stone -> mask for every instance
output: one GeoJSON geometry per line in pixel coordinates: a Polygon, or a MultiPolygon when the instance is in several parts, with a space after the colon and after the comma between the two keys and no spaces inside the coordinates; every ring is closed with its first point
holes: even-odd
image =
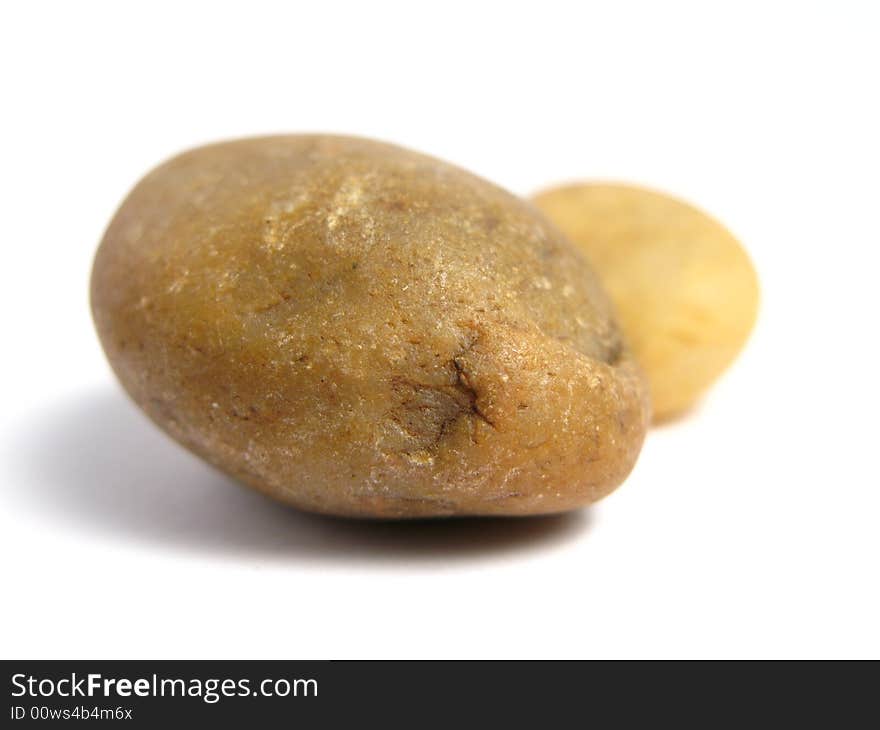
{"type": "Polygon", "coordinates": [[[536,195],[533,202],[587,255],[614,302],[621,326],[649,381],[655,421],[666,419],[687,411],[732,362],[743,347],[756,321],[759,299],[758,278],[746,252],[733,235],[719,223],[689,204],[663,194],[631,186],[583,183],[557,187],[536,195]]]}
{"type": "Polygon", "coordinates": [[[554,513],[590,503],[612,491],[631,472],[649,419],[645,383],[613,320],[610,302],[584,258],[527,202],[459,168],[392,145],[355,138],[307,135],[247,139],[203,147],[181,154],[148,174],[132,191],[111,222],[96,255],[91,282],[92,312],[104,351],[124,388],[153,421],[187,448],[248,485],[301,509],[336,515],[381,518],[554,513]]]}

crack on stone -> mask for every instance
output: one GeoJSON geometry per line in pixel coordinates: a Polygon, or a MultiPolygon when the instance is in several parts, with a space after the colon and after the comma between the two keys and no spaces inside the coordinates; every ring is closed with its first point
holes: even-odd
{"type": "MultiPolygon", "coordinates": [[[[462,358],[473,345],[471,340],[445,363],[454,376],[452,383],[440,384],[425,383],[405,376],[397,376],[391,379],[392,388],[400,397],[399,407],[392,410],[390,416],[407,438],[415,443],[416,449],[403,452],[408,454],[417,451],[435,452],[444,439],[451,433],[456,423],[464,417],[480,420],[495,430],[497,426],[481,406],[479,392],[468,373],[462,358]]],[[[470,434],[472,442],[477,442],[472,428],[470,434]]]]}
{"type": "Polygon", "coordinates": [[[470,413],[482,420],[494,429],[496,425],[479,405],[479,395],[476,388],[471,382],[464,366],[461,361],[462,353],[451,359],[450,362],[455,372],[456,379],[455,385],[466,397],[468,401],[468,408],[470,413]]]}

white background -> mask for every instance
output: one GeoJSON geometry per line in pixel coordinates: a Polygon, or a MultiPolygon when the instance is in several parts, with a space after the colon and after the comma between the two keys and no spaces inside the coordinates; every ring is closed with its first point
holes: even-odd
{"type": "Polygon", "coordinates": [[[543,2],[162,3],[154,2],[7,2],[0,11],[0,176],[3,327],[0,500],[0,655],[6,658],[679,657],[880,657],[877,292],[880,239],[879,28],[875,3],[543,2]],[[448,159],[523,194],[562,180],[597,177],[645,183],[690,199],[719,217],[741,237],[759,268],[764,293],[759,325],[745,353],[691,417],[651,432],[634,474],[616,493],[592,509],[554,519],[398,525],[353,524],[301,515],[239,488],[168,441],[126,401],[107,367],[89,320],[87,284],[93,251],[122,196],[150,167],[182,148],[227,137],[286,131],[336,131],[386,139],[448,159]]]}

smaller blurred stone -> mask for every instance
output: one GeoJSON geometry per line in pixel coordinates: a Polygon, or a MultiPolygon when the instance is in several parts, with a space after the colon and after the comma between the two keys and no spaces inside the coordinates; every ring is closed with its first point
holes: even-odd
{"type": "Polygon", "coordinates": [[[617,308],[620,324],[648,378],[651,389],[655,421],[675,415],[689,408],[733,361],[748,338],[756,320],[759,298],[758,277],[743,247],[721,224],[688,204],[657,192],[628,186],[584,183],[554,188],[536,195],[533,202],[588,256],[617,308]]]}

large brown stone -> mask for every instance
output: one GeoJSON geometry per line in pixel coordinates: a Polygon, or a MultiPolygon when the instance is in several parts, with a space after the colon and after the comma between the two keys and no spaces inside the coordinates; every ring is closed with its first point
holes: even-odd
{"type": "Polygon", "coordinates": [[[124,388],[158,425],[194,452],[253,487],[300,508],[334,514],[379,517],[544,513],[570,509],[601,498],[627,477],[641,446],[648,418],[644,383],[613,321],[608,301],[584,258],[528,203],[460,169],[398,147],[360,139],[326,136],[287,136],[236,141],[191,150],[158,167],[138,184],[113,219],[96,256],[91,287],[93,313],[102,344],[124,388]]]}

